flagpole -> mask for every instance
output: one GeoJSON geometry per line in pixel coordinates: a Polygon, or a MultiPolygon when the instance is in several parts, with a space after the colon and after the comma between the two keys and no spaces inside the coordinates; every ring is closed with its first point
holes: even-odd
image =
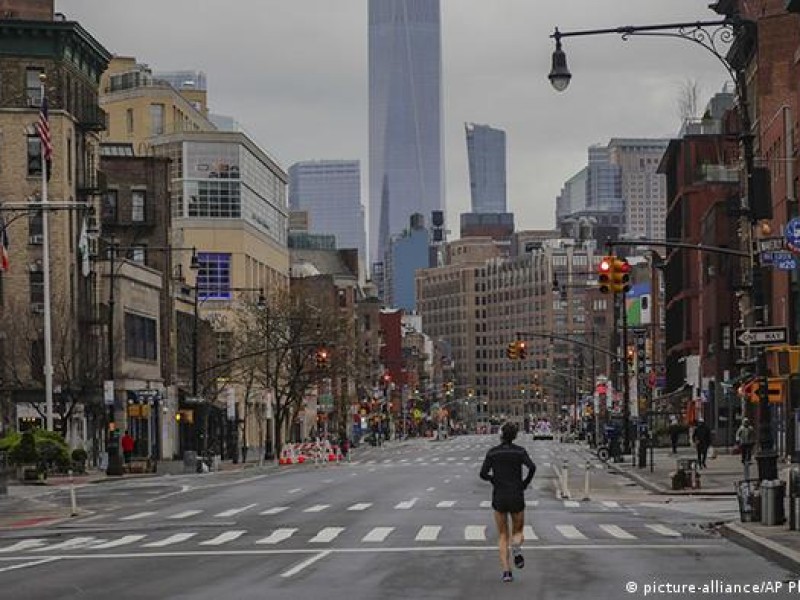
{"type": "MultiPolygon", "coordinates": [[[[48,200],[48,162],[45,157],[44,141],[40,139],[40,145],[42,165],[42,203],[43,247],[44,313],[44,366],[46,413],[46,431],[53,431],[54,427],[53,404],[53,380],[52,347],[50,272],[49,235],[48,217],[49,213],[47,206],[48,200]]],[[[41,104],[45,102],[45,91],[46,75],[43,71],[39,76],[40,84],[41,104]]]]}

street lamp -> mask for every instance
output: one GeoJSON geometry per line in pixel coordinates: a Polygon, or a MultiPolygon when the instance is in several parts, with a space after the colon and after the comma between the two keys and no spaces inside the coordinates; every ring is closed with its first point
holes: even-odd
{"type": "MultiPolygon", "coordinates": [[[[749,306],[743,315],[744,326],[756,325],[755,310],[764,306],[764,290],[760,274],[756,268],[753,227],[757,222],[760,214],[766,211],[765,203],[770,199],[758,198],[755,190],[752,122],[749,111],[746,69],[756,47],[757,26],[755,22],[741,17],[737,8],[721,0],[710,7],[726,17],[718,20],[620,27],[569,32],[563,32],[556,28],[551,36],[556,42],[549,79],[555,90],[562,92],[568,87],[571,78],[561,40],[566,37],[617,34],[626,42],[631,36],[650,36],[671,37],[692,42],[702,47],[718,59],[734,81],[741,132],[740,138],[744,163],[746,190],[742,197],[739,215],[742,220],[740,237],[742,245],[747,248],[749,306]]],[[[773,480],[777,478],[777,454],[774,449],[769,415],[770,411],[767,393],[767,376],[765,355],[762,351],[756,357],[755,364],[756,372],[762,381],[759,405],[759,453],[757,457],[760,480],[773,480]]]]}

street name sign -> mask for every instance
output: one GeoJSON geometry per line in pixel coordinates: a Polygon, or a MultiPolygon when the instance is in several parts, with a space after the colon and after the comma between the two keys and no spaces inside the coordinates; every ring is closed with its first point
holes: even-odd
{"type": "Polygon", "coordinates": [[[734,339],[736,347],[742,347],[757,346],[787,343],[788,339],[788,332],[786,327],[752,327],[748,328],[735,330],[734,339]]]}

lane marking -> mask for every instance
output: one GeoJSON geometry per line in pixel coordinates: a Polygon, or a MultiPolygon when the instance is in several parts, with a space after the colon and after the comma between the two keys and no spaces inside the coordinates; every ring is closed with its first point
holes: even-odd
{"type": "Polygon", "coordinates": [[[293,488],[295,489],[291,489],[286,493],[293,494],[300,492],[303,489],[301,488],[293,488]]]}
{"type": "Polygon", "coordinates": [[[196,533],[178,533],[180,534],[175,534],[161,540],[144,544],[143,543],[143,547],[163,547],[183,542],[197,535],[196,533]]]}
{"type": "Polygon", "coordinates": [[[372,503],[356,503],[347,508],[348,511],[362,511],[372,506],[372,503]]]}
{"type": "Polygon", "coordinates": [[[447,460],[449,462],[454,461],[457,459],[454,457],[448,457],[447,460]]]}
{"type": "Polygon", "coordinates": [[[317,513],[322,511],[325,510],[331,506],[328,504],[318,504],[307,508],[303,510],[303,512],[308,513],[317,513]]]}
{"type": "Polygon", "coordinates": [[[243,507],[236,508],[225,510],[213,516],[217,517],[230,517],[248,510],[258,505],[254,503],[243,507]]]}
{"type": "Polygon", "coordinates": [[[326,550],[315,555],[299,563],[281,574],[281,577],[287,578],[295,575],[307,567],[318,561],[326,556],[331,553],[331,550],[326,550]]]}
{"type": "Polygon", "coordinates": [[[137,534],[135,535],[126,535],[121,538],[91,546],[91,550],[96,550],[114,548],[134,543],[143,539],[147,536],[143,534],[137,534]]]}
{"type": "Polygon", "coordinates": [[[471,525],[465,527],[464,534],[464,539],[468,541],[486,541],[486,526],[477,526],[471,525]]]}
{"type": "Polygon", "coordinates": [[[272,532],[269,536],[256,541],[256,544],[276,544],[289,538],[298,530],[295,528],[279,528],[272,532]]]}
{"type": "Polygon", "coordinates": [[[8,547],[0,548],[0,553],[11,552],[29,549],[38,547],[44,545],[46,540],[44,539],[27,539],[15,543],[8,547]]]}
{"type": "Polygon", "coordinates": [[[602,501],[602,505],[611,508],[617,508],[621,505],[616,501],[602,501]]]}
{"type": "Polygon", "coordinates": [[[578,501],[572,500],[565,500],[564,499],[563,504],[565,508],[575,508],[580,507],[580,503],[578,501]]]}
{"type": "Polygon", "coordinates": [[[436,490],[435,489],[435,487],[429,487],[425,490],[429,492],[436,490]]]}
{"type": "Polygon", "coordinates": [[[523,536],[524,540],[535,540],[539,538],[534,531],[532,525],[524,525],[523,530],[523,536]]]}
{"type": "Polygon", "coordinates": [[[578,528],[571,525],[556,525],[555,527],[565,538],[570,539],[586,539],[586,536],[576,529],[578,528]]]}
{"type": "Polygon", "coordinates": [[[442,528],[441,526],[433,526],[427,525],[421,527],[418,532],[415,538],[416,541],[436,541],[440,532],[442,528]]]}
{"type": "Polygon", "coordinates": [[[395,528],[393,527],[375,527],[366,535],[362,538],[361,542],[383,542],[391,533],[395,528]]]}
{"type": "Polygon", "coordinates": [[[277,506],[263,511],[258,514],[261,515],[271,515],[278,514],[285,511],[290,508],[286,506],[277,506]]]}
{"type": "Polygon", "coordinates": [[[525,503],[526,507],[537,507],[539,503],[539,501],[537,500],[526,500],[525,503]]]}
{"type": "Polygon", "coordinates": [[[65,541],[47,546],[40,547],[32,549],[32,552],[39,552],[55,550],[62,550],[83,548],[94,542],[101,543],[105,541],[92,537],[76,537],[65,541]]]}
{"type": "Polygon", "coordinates": [[[490,508],[491,506],[491,501],[485,500],[480,502],[480,508],[490,508]]]}
{"type": "Polygon", "coordinates": [[[60,560],[56,557],[48,557],[46,558],[38,559],[38,560],[15,564],[7,567],[0,568],[0,573],[34,566],[60,560]]]}
{"type": "Polygon", "coordinates": [[[203,512],[202,510],[188,510],[166,517],[169,519],[182,519],[190,517],[203,512]]]}
{"type": "Polygon", "coordinates": [[[344,531],[344,527],[326,527],[319,531],[314,537],[309,540],[310,543],[328,543],[332,541],[337,537],[344,531]]]}
{"type": "Polygon", "coordinates": [[[449,508],[453,507],[456,503],[456,501],[449,500],[447,501],[441,501],[435,506],[438,508],[449,508]]]}
{"type": "Polygon", "coordinates": [[[663,525],[659,524],[647,524],[644,526],[655,532],[669,537],[681,537],[681,534],[677,531],[663,525]]]}
{"type": "Polygon", "coordinates": [[[605,531],[614,537],[618,539],[635,539],[637,537],[624,530],[620,527],[616,525],[604,525],[600,524],[599,528],[605,531]]]}
{"type": "Polygon", "coordinates": [[[219,535],[214,538],[199,543],[199,545],[204,546],[217,546],[234,540],[242,536],[247,531],[239,530],[235,530],[231,531],[227,531],[219,535]]]}
{"type": "Polygon", "coordinates": [[[415,497],[409,500],[403,501],[397,504],[394,508],[398,510],[408,510],[412,508],[417,501],[419,499],[415,497]]]}
{"type": "Polygon", "coordinates": [[[157,514],[153,511],[146,511],[123,517],[118,520],[123,521],[127,521],[140,519],[157,514]]]}

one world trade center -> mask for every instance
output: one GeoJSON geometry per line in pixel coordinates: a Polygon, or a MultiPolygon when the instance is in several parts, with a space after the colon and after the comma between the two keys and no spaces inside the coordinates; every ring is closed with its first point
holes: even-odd
{"type": "Polygon", "coordinates": [[[443,210],[443,186],[441,75],[441,21],[439,0],[369,0],[369,209],[370,261],[381,261],[390,238],[408,228],[410,214],[421,213],[429,225],[432,211],[443,210]]]}

